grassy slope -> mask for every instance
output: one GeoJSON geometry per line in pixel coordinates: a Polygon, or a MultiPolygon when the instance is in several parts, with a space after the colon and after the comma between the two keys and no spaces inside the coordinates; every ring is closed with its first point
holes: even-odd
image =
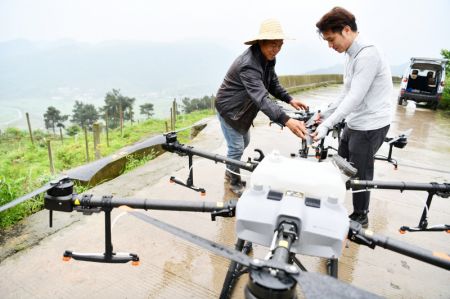
{"type": "MultiPolygon", "coordinates": [[[[46,140],[51,140],[54,164],[56,173],[84,164],[86,159],[84,133],[76,137],[66,137],[63,144],[60,139],[46,134],[37,134],[34,147],[31,143],[27,132],[14,129],[10,129],[0,136],[0,206],[43,185],[52,178],[49,166],[48,152],[46,140]]],[[[165,120],[152,119],[147,121],[124,126],[122,138],[119,130],[109,130],[109,147],[106,146],[106,134],[102,131],[100,148],[102,156],[107,156],[125,146],[150,136],[160,134],[165,131],[165,120]]],[[[0,230],[8,227],[38,210],[42,209],[43,203],[41,196],[23,203],[0,214],[0,230]]],[[[189,114],[178,116],[176,128],[183,128],[213,114],[212,110],[196,111],[189,114]]],[[[147,157],[140,161],[132,158],[128,160],[126,171],[138,166],[152,158],[147,157]]],[[[189,129],[178,134],[179,140],[185,143],[188,139],[189,129]]],[[[93,147],[92,133],[88,133],[89,137],[89,152],[92,161],[93,147]]]]}

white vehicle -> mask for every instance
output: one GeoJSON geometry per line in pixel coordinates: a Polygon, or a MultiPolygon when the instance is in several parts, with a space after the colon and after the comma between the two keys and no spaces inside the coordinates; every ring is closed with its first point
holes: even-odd
{"type": "Polygon", "coordinates": [[[447,59],[424,58],[418,57],[412,57],[410,65],[406,70],[402,78],[400,92],[398,99],[398,105],[406,105],[407,101],[410,100],[419,103],[426,102],[434,110],[436,109],[441,99],[445,82],[445,68],[447,59]]]}

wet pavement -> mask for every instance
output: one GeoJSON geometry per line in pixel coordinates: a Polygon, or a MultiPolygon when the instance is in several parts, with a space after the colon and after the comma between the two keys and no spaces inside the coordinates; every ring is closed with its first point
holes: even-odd
{"type": "MultiPolygon", "coordinates": [[[[37,245],[19,252],[0,263],[0,298],[215,298],[219,296],[228,266],[228,261],[130,216],[120,209],[114,209],[113,214],[113,243],[115,251],[138,253],[141,260],[140,266],[134,267],[129,264],[99,264],[74,261],[62,262],[62,253],[66,250],[85,252],[104,252],[103,215],[78,216],[72,225],[60,227],[58,231],[45,238],[37,245]]],[[[382,296],[392,298],[450,298],[450,272],[378,247],[375,250],[350,243],[339,260],[339,279],[382,296]]],[[[404,149],[394,148],[393,156],[399,163],[397,171],[388,162],[376,161],[375,179],[384,181],[433,182],[450,182],[450,117],[439,112],[418,108],[413,112],[401,106],[396,106],[395,118],[388,135],[393,137],[409,128],[413,130],[404,149]]],[[[135,170],[91,190],[96,196],[111,194],[117,197],[142,198],[171,200],[222,201],[233,197],[223,182],[224,166],[202,158],[194,158],[194,183],[208,191],[203,198],[198,193],[168,182],[171,174],[185,181],[188,175],[187,158],[167,153],[135,170]]],[[[397,233],[401,225],[414,226],[418,224],[426,198],[427,192],[383,190],[372,191],[369,228],[377,233],[435,251],[450,252],[450,235],[442,232],[397,233]]],[[[216,242],[233,247],[235,242],[234,219],[220,218],[211,223],[209,214],[163,211],[148,211],[150,215],[216,242]]],[[[298,151],[301,142],[290,132],[269,124],[268,119],[260,113],[251,132],[252,140],[244,156],[258,156],[253,151],[256,147],[268,153],[275,148],[287,156],[298,151]]],[[[192,143],[196,148],[223,155],[227,152],[217,119],[213,118],[192,143]]],[[[302,92],[298,97],[314,108],[330,101],[339,92],[341,85],[302,92]]],[[[429,225],[450,223],[450,199],[434,196],[429,213],[429,225]]],[[[315,257],[297,256],[309,271],[325,273],[325,260],[315,257]]],[[[242,298],[246,279],[244,275],[237,285],[233,298],[242,298]]],[[[268,248],[254,245],[253,257],[265,257],[268,248]]],[[[47,212],[42,211],[29,221],[47,223],[47,212]]],[[[389,147],[384,143],[378,154],[387,155],[389,147]]],[[[346,207],[351,212],[351,194],[347,194],[346,207]]],[[[66,218],[57,218],[56,222],[65,222],[66,218]]],[[[396,103],[396,92],[391,99],[396,103]]]]}

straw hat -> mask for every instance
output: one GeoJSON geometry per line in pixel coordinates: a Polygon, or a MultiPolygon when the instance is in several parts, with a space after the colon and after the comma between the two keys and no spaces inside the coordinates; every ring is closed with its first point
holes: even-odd
{"type": "Polygon", "coordinates": [[[287,37],[286,37],[282,30],[280,22],[276,19],[268,19],[264,21],[261,24],[258,36],[250,40],[245,42],[244,44],[249,45],[255,44],[258,40],[277,40],[282,39],[280,40],[291,39],[287,37]]]}

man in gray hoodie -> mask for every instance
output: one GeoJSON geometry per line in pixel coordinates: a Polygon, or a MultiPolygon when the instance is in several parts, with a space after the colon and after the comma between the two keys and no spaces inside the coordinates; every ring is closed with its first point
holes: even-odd
{"type": "MultiPolygon", "coordinates": [[[[346,60],[344,74],[344,90],[340,95],[329,107],[332,112],[328,117],[324,119],[312,135],[316,141],[324,138],[333,126],[345,119],[346,123],[339,146],[338,154],[353,164],[358,170],[357,177],[362,180],[372,180],[374,172],[374,156],[382,144],[389,129],[393,113],[392,94],[392,78],[389,64],[378,48],[371,43],[367,42],[362,38],[357,30],[356,20],[353,14],[341,7],[335,7],[323,16],[316,25],[321,36],[327,42],[329,47],[340,53],[346,53],[346,60]]],[[[368,219],[370,191],[353,193],[353,212],[349,217],[353,220],[360,222],[364,227],[368,227],[368,219]]]]}

